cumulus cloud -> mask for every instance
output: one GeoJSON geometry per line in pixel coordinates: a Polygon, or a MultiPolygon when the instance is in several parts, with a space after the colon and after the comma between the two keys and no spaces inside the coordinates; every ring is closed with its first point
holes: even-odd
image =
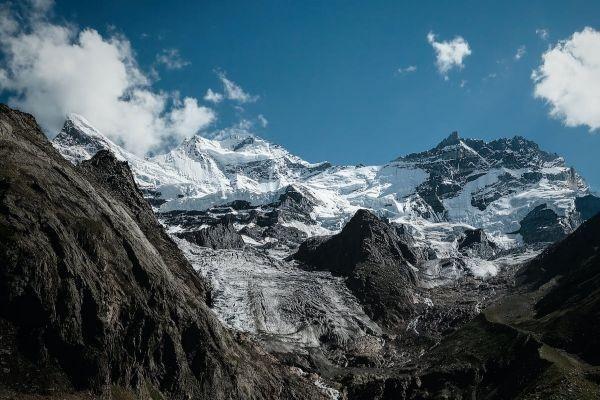
{"type": "Polygon", "coordinates": [[[538,37],[543,40],[547,40],[549,36],[549,32],[548,29],[544,28],[537,28],[535,32],[538,37]]]}
{"type": "Polygon", "coordinates": [[[415,72],[417,71],[417,66],[413,65],[408,66],[403,68],[402,67],[397,69],[397,73],[400,74],[405,74],[415,72]]]}
{"type": "Polygon", "coordinates": [[[515,61],[516,60],[520,60],[526,53],[526,47],[523,45],[517,49],[517,50],[514,56],[515,61]]]}
{"type": "Polygon", "coordinates": [[[582,31],[574,33],[569,39],[563,40],[547,50],[542,56],[541,65],[531,74],[535,84],[534,91],[535,97],[545,100],[550,106],[550,116],[559,119],[568,127],[587,126],[591,131],[600,129],[600,32],[586,26],[582,31]]]}
{"type": "Polygon", "coordinates": [[[81,30],[69,24],[57,24],[46,19],[52,4],[49,0],[35,0],[24,7],[28,12],[18,16],[14,10],[7,6],[0,8],[0,90],[9,94],[9,102],[12,106],[32,113],[51,137],[60,130],[66,114],[73,112],[84,116],[103,133],[137,154],[143,154],[169,141],[192,135],[212,122],[216,115],[210,108],[199,106],[195,99],[189,97],[179,101],[177,94],[152,90],[150,79],[138,65],[128,40],[118,33],[105,38],[96,30],[88,28],[81,30]]]}
{"type": "Polygon", "coordinates": [[[178,49],[171,48],[169,49],[164,49],[157,55],[156,60],[157,63],[162,65],[166,68],[170,70],[178,70],[190,65],[189,61],[183,59],[180,54],[178,49]]]}
{"type": "Polygon", "coordinates": [[[173,128],[173,132],[177,138],[185,138],[198,131],[200,127],[206,126],[212,122],[215,117],[213,112],[202,106],[199,106],[197,101],[195,98],[187,97],[181,102],[177,102],[177,106],[170,111],[169,117],[170,121],[169,121],[173,128]]]}
{"type": "Polygon", "coordinates": [[[436,65],[439,72],[447,79],[449,71],[455,68],[462,69],[464,66],[464,59],[471,54],[471,50],[467,41],[465,41],[462,37],[458,36],[449,41],[436,41],[436,35],[432,32],[428,32],[427,39],[428,43],[434,48],[436,55],[436,65]]]}

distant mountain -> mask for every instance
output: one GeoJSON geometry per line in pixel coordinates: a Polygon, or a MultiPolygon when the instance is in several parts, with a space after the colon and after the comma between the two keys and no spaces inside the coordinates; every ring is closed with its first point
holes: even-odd
{"type": "Polygon", "coordinates": [[[293,226],[311,236],[318,232],[337,232],[358,209],[365,208],[394,221],[410,225],[417,240],[437,235],[442,239],[431,246],[442,256],[456,251],[456,247],[447,245],[457,237],[447,233],[482,227],[502,248],[521,243],[549,242],[565,236],[600,207],[584,180],[557,155],[544,152],[534,142],[518,137],[487,142],[473,139],[463,139],[455,132],[428,151],[407,155],[381,166],[333,166],[326,162],[311,164],[292,154],[283,148],[237,128],[217,132],[212,139],[194,136],[167,153],[144,159],[127,152],[97,131],[82,117],[71,114],[53,144],[66,158],[75,163],[88,158],[101,148],[110,150],[119,158],[129,162],[137,181],[161,212],[180,210],[202,211],[239,201],[245,201],[248,207],[259,207],[276,202],[280,196],[291,188],[302,195],[308,204],[303,219],[288,218],[282,221],[284,225],[293,226]]]}
{"type": "Polygon", "coordinates": [[[182,178],[179,173],[169,173],[161,166],[153,162],[130,153],[109,139],[92,126],[84,117],[71,112],[67,118],[59,134],[52,140],[52,144],[63,156],[73,164],[77,164],[90,158],[101,150],[109,150],[117,159],[128,162],[134,174],[136,182],[142,189],[152,189],[172,184],[183,185],[189,181],[182,178]]]}

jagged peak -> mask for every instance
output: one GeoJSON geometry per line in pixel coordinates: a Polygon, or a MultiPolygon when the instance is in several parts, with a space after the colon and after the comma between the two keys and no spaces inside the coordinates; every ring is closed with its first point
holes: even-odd
{"type": "Polygon", "coordinates": [[[461,139],[459,135],[458,131],[453,131],[450,135],[441,141],[435,148],[440,149],[449,146],[460,144],[462,140],[461,139]]]}
{"type": "Polygon", "coordinates": [[[547,152],[541,149],[537,143],[522,136],[500,138],[489,141],[479,139],[461,138],[458,132],[454,131],[431,149],[422,152],[414,153],[399,157],[393,161],[407,161],[414,162],[423,161],[432,157],[438,157],[444,154],[459,148],[463,149],[467,154],[471,154],[492,165],[497,165],[505,160],[509,164],[517,162],[521,164],[551,162],[561,165],[564,160],[556,154],[547,152]]]}
{"type": "Polygon", "coordinates": [[[228,129],[217,131],[205,136],[203,135],[195,135],[183,141],[179,147],[186,148],[206,149],[215,148],[231,151],[237,151],[243,149],[245,146],[256,143],[262,144],[266,146],[275,146],[267,141],[245,130],[236,128],[228,128],[228,129]]]}
{"type": "Polygon", "coordinates": [[[90,137],[99,138],[103,139],[108,140],[104,135],[89,122],[86,118],[81,115],[74,113],[67,113],[65,121],[59,135],[78,136],[84,135],[90,137]]]}
{"type": "Polygon", "coordinates": [[[58,135],[52,140],[52,144],[60,151],[62,155],[70,161],[76,164],[84,160],[89,159],[100,150],[109,149],[119,160],[132,159],[137,157],[129,153],[98,130],[84,117],[75,113],[68,113],[62,128],[58,135]]]}

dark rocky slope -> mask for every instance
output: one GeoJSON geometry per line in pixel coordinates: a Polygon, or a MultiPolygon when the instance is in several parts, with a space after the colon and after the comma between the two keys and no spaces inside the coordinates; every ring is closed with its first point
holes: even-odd
{"type": "Polygon", "coordinates": [[[547,208],[546,204],[541,204],[528,213],[520,222],[520,229],[514,232],[521,235],[525,244],[546,243],[553,243],[565,237],[570,232],[571,228],[562,224],[557,214],[552,210],[547,208]]]}
{"type": "Polygon", "coordinates": [[[576,198],[575,201],[576,210],[580,213],[580,217],[582,221],[586,221],[598,213],[600,213],[600,198],[590,194],[588,195],[576,198]]]}
{"type": "Polygon", "coordinates": [[[218,220],[212,225],[199,229],[181,232],[175,234],[176,236],[187,240],[200,246],[213,248],[214,249],[240,249],[244,247],[244,242],[241,235],[236,231],[230,219],[226,218],[218,220]]]}
{"type": "Polygon", "coordinates": [[[475,319],[446,337],[437,345],[428,351],[410,368],[398,369],[393,372],[385,371],[370,375],[357,375],[347,380],[348,397],[352,399],[430,399],[445,398],[510,399],[596,399],[600,397],[600,358],[598,332],[600,328],[600,214],[581,225],[573,234],[549,248],[536,258],[522,267],[516,274],[517,284],[510,293],[490,306],[475,319]]]}
{"type": "Polygon", "coordinates": [[[551,246],[520,270],[517,279],[524,284],[531,286],[541,298],[534,303],[534,320],[527,324],[531,329],[541,334],[543,340],[552,345],[564,349],[586,361],[595,365],[600,365],[600,282],[600,214],[597,214],[565,239],[551,246]]]}
{"type": "Polygon", "coordinates": [[[0,398],[7,398],[90,398],[94,397],[172,399],[204,398],[223,399],[320,398],[312,384],[276,363],[242,336],[234,336],[213,317],[205,303],[209,294],[204,284],[160,226],[134,183],[128,167],[104,151],[76,168],[61,157],[48,142],[31,116],[0,105],[0,347],[0,398]]]}
{"type": "Polygon", "coordinates": [[[414,313],[413,291],[417,283],[417,278],[411,264],[417,262],[417,255],[401,240],[395,227],[366,210],[359,210],[338,234],[328,238],[319,238],[309,239],[301,245],[294,257],[312,268],[330,271],[334,274],[346,277],[346,284],[362,303],[366,313],[385,327],[402,327],[414,313]]]}

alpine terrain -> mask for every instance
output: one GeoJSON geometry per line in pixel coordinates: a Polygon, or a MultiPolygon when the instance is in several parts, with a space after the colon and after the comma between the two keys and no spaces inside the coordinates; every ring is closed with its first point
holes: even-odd
{"type": "Polygon", "coordinates": [[[165,153],[143,158],[129,152],[94,128],[84,117],[71,113],[56,137],[49,143],[31,115],[0,107],[0,364],[0,397],[15,398],[112,398],[367,399],[511,398],[528,399],[598,398],[600,394],[600,356],[598,351],[600,259],[600,202],[580,175],[560,158],[521,136],[491,141],[464,139],[454,132],[427,151],[399,156],[386,164],[346,166],[307,162],[282,148],[238,127],[192,137],[165,153]]]}

